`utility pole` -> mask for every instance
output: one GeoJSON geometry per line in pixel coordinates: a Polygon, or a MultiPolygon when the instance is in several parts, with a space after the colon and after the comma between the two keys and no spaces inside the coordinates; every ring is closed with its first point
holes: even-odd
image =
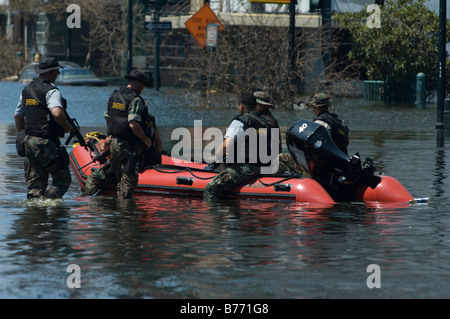
{"type": "Polygon", "coordinates": [[[145,27],[154,33],[154,64],[152,77],[153,81],[153,88],[157,91],[159,91],[161,85],[160,74],[160,33],[163,31],[170,31],[172,28],[171,22],[164,21],[162,22],[159,21],[161,8],[167,4],[167,0],[153,0],[147,2],[147,6],[152,6],[151,17],[150,22],[146,22],[145,27]]]}
{"type": "MultiPolygon", "coordinates": [[[[326,48],[330,46],[332,29],[331,28],[331,0],[323,0],[322,7],[322,17],[323,33],[323,37],[322,41],[323,41],[326,48]]],[[[326,51],[324,54],[323,59],[326,69],[329,65],[329,61],[330,55],[329,49],[326,49],[326,51]]]]}
{"type": "Polygon", "coordinates": [[[133,12],[132,4],[132,0],[128,0],[128,18],[127,16],[128,23],[128,40],[127,59],[127,74],[130,74],[132,67],[132,10],[133,12]]]}
{"type": "Polygon", "coordinates": [[[72,30],[71,28],[67,28],[67,35],[66,52],[66,60],[68,61],[72,61],[72,30]]]}
{"type": "Polygon", "coordinates": [[[289,29],[290,40],[289,45],[289,50],[288,54],[290,61],[291,68],[292,72],[295,64],[294,56],[295,40],[295,7],[297,3],[297,0],[290,0],[289,7],[289,18],[290,16],[289,22],[290,20],[289,29]]]}
{"type": "Polygon", "coordinates": [[[438,89],[437,96],[437,121],[436,125],[437,131],[437,147],[444,147],[444,101],[446,94],[446,10],[446,0],[440,0],[439,11],[439,31],[438,54],[438,89]]]}
{"type": "MultiPolygon", "coordinates": [[[[155,29],[154,34],[154,62],[153,79],[154,89],[159,92],[160,86],[160,53],[160,31],[155,29]]],[[[152,11],[152,22],[158,23],[159,21],[159,6],[158,8],[152,11]]]]}

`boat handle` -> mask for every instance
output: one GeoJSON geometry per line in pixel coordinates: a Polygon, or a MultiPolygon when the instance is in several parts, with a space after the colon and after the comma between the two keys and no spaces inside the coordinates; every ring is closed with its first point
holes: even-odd
{"type": "Polygon", "coordinates": [[[290,192],[292,185],[293,184],[275,184],[274,186],[274,190],[278,192],[290,192]]]}
{"type": "Polygon", "coordinates": [[[177,185],[185,185],[192,186],[193,182],[194,182],[194,178],[190,177],[186,177],[178,176],[176,180],[177,185]]]}

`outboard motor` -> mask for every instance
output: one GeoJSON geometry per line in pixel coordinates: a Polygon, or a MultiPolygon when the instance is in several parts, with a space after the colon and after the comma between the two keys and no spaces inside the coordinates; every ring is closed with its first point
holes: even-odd
{"type": "Polygon", "coordinates": [[[362,166],[358,152],[351,157],[346,154],[335,144],[328,131],[324,126],[307,120],[299,120],[286,132],[286,140],[288,149],[295,162],[306,172],[319,181],[335,200],[344,200],[351,199],[357,188],[362,184],[375,188],[381,180],[380,176],[375,176],[376,170],[371,159],[368,157],[362,166]],[[320,166],[319,170],[325,170],[324,175],[318,176],[314,168],[320,166]]]}
{"type": "Polygon", "coordinates": [[[342,170],[347,170],[351,160],[352,159],[338,148],[332,139],[327,129],[322,125],[306,120],[299,120],[287,131],[286,136],[287,147],[291,155],[299,166],[300,165],[304,171],[311,173],[310,168],[310,161],[321,162],[325,162],[329,165],[342,170]]]}

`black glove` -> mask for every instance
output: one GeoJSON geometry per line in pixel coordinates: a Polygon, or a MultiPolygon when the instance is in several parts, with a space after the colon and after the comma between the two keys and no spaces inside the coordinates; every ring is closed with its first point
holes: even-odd
{"type": "Polygon", "coordinates": [[[214,162],[212,163],[211,163],[204,167],[204,170],[207,171],[213,171],[220,166],[220,163],[216,163],[214,162]]]}

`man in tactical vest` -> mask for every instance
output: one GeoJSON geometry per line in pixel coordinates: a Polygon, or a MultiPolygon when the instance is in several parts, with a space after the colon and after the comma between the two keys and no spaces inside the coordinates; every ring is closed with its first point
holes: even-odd
{"type": "MultiPolygon", "coordinates": [[[[267,119],[271,123],[271,127],[272,127],[280,129],[280,127],[277,120],[273,114],[271,113],[270,108],[274,108],[273,104],[272,104],[270,96],[267,92],[263,91],[257,91],[252,94],[255,96],[256,100],[256,111],[258,115],[267,119]]],[[[281,154],[282,148],[282,143],[281,134],[279,134],[279,151],[281,154]]]]}
{"type": "MultiPolygon", "coordinates": [[[[332,139],[341,151],[348,155],[349,133],[349,129],[343,120],[339,119],[337,114],[330,112],[330,108],[332,100],[328,94],[320,92],[313,95],[309,102],[306,104],[308,108],[312,108],[313,112],[316,116],[313,120],[314,122],[323,126],[328,130],[332,139]]],[[[320,161],[309,163],[311,176],[322,185],[327,192],[334,198],[338,193],[341,185],[334,180],[335,169],[333,163],[329,163],[320,161]]]]}
{"type": "Polygon", "coordinates": [[[348,155],[348,152],[347,148],[349,143],[349,130],[347,126],[343,120],[339,119],[337,114],[333,113],[329,110],[332,100],[327,93],[316,93],[310,100],[307,104],[308,107],[313,109],[313,111],[316,116],[313,121],[327,128],[334,142],[344,153],[348,155]]]}
{"type": "MultiPolygon", "coordinates": [[[[274,123],[258,115],[256,111],[256,99],[254,95],[250,93],[246,93],[240,96],[239,104],[240,114],[235,117],[226,131],[225,138],[216,156],[216,163],[225,163],[225,168],[206,185],[204,192],[204,200],[220,200],[225,196],[226,192],[238,185],[253,179],[259,175],[262,167],[268,164],[261,161],[259,152],[262,146],[261,143],[268,143],[265,148],[271,154],[272,150],[278,153],[279,145],[272,145],[271,133],[271,129],[275,127],[274,123]],[[256,139],[247,136],[248,132],[256,134],[256,139]],[[267,135],[265,139],[260,135],[267,135]]],[[[277,139],[274,144],[279,144],[277,139]]]]}
{"type": "MultiPolygon", "coordinates": [[[[349,143],[349,130],[344,121],[339,119],[337,114],[330,112],[330,108],[332,100],[327,93],[320,92],[313,95],[311,99],[306,104],[307,108],[312,108],[313,112],[316,116],[313,121],[327,128],[334,142],[344,153],[348,155],[347,147],[349,143]]],[[[287,172],[291,174],[302,175],[305,177],[312,177],[317,180],[328,190],[330,190],[328,184],[329,184],[330,176],[333,172],[334,168],[326,163],[316,163],[312,168],[311,172],[312,176],[310,176],[307,172],[303,172],[289,153],[280,153],[279,158],[279,169],[277,174],[283,174],[287,172]]]]}
{"type": "Polygon", "coordinates": [[[111,143],[110,147],[111,155],[111,164],[118,183],[118,188],[117,193],[119,198],[130,198],[133,194],[138,183],[138,174],[143,168],[141,164],[145,148],[150,149],[152,146],[152,141],[145,132],[147,120],[148,112],[144,101],[140,94],[146,86],[151,87],[151,83],[143,72],[133,70],[125,77],[128,81],[127,87],[123,87],[113,92],[109,100],[107,108],[108,122],[108,136],[111,136],[111,143]]]}
{"type": "MultiPolygon", "coordinates": [[[[278,169],[272,173],[276,175],[282,175],[288,172],[291,174],[302,175],[302,172],[289,153],[282,153],[282,139],[280,133],[279,140],[279,153],[276,159],[277,163],[274,167],[278,169]]],[[[275,127],[280,128],[277,120],[271,112],[269,108],[274,108],[270,96],[267,92],[263,91],[257,91],[253,93],[256,98],[256,110],[259,115],[268,119],[275,127]]]]}
{"type": "MultiPolygon", "coordinates": [[[[277,168],[276,171],[272,172],[276,175],[282,175],[287,171],[293,174],[301,175],[302,171],[298,167],[294,160],[292,158],[289,153],[282,153],[282,138],[280,133],[279,138],[279,153],[276,159],[277,164],[273,167],[277,168]]],[[[257,91],[253,93],[256,98],[256,112],[261,116],[268,119],[276,128],[280,128],[277,120],[273,114],[271,113],[270,108],[274,108],[270,96],[267,92],[263,91],[257,91]]]]}
{"type": "MultiPolygon", "coordinates": [[[[161,164],[162,142],[156,126],[156,122],[155,117],[148,113],[148,117],[144,125],[144,130],[152,142],[152,146],[149,148],[144,148],[143,156],[139,164],[142,169],[155,165],[161,164]]],[[[110,184],[117,185],[117,179],[111,166],[111,162],[109,161],[100,168],[93,170],[86,181],[84,194],[89,195],[96,196],[101,194],[110,184]]],[[[104,152],[110,150],[110,135],[100,147],[100,151],[104,152]]],[[[106,111],[105,116],[108,126],[109,118],[107,112],[106,111]]]]}
{"type": "Polygon", "coordinates": [[[55,58],[47,58],[38,64],[35,70],[39,76],[23,89],[21,96],[14,115],[16,129],[20,132],[24,130],[25,139],[19,143],[23,145],[23,151],[19,152],[21,156],[25,156],[24,170],[28,188],[27,196],[29,199],[42,197],[49,198],[62,198],[71,184],[71,177],[69,167],[69,158],[65,147],[60,145],[60,137],[73,129],[67,121],[63,107],[63,100],[60,92],[54,83],[62,67],[55,58]],[[49,173],[52,178],[52,184],[47,191],[49,173]]]}

